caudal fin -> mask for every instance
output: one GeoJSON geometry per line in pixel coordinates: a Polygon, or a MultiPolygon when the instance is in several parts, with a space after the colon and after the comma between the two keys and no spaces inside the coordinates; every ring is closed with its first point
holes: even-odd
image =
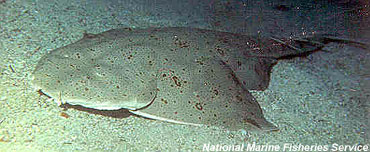
{"type": "Polygon", "coordinates": [[[322,49],[326,44],[333,43],[339,43],[348,45],[366,50],[370,49],[370,44],[368,44],[347,39],[339,38],[323,35],[316,35],[314,36],[305,38],[301,38],[288,40],[281,40],[277,38],[271,37],[269,38],[289,48],[291,50],[285,52],[280,55],[277,59],[291,59],[297,57],[305,57],[315,52],[319,51],[323,51],[322,49]]]}

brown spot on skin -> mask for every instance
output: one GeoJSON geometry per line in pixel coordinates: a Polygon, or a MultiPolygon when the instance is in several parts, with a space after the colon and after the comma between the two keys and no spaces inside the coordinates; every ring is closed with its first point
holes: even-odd
{"type": "Polygon", "coordinates": [[[186,48],[190,46],[189,42],[185,41],[183,41],[179,40],[176,36],[175,38],[175,40],[174,44],[178,46],[180,48],[186,48]]]}
{"type": "Polygon", "coordinates": [[[179,82],[178,77],[174,76],[173,75],[172,79],[175,83],[177,87],[178,86],[181,87],[181,83],[179,82]]]}
{"type": "Polygon", "coordinates": [[[238,68],[239,67],[242,65],[240,61],[237,61],[238,68]]]}
{"type": "Polygon", "coordinates": [[[195,108],[199,110],[203,110],[203,106],[199,103],[196,103],[195,106],[195,108]]]}
{"type": "Polygon", "coordinates": [[[130,55],[126,58],[130,59],[134,56],[130,55]]]}
{"type": "Polygon", "coordinates": [[[242,97],[239,95],[237,95],[236,98],[239,102],[242,102],[242,97]]]}
{"type": "Polygon", "coordinates": [[[217,47],[216,50],[221,56],[225,56],[225,51],[220,48],[217,47]]]}
{"type": "Polygon", "coordinates": [[[67,113],[63,112],[61,112],[60,115],[61,116],[68,119],[70,117],[67,113]]]}
{"type": "Polygon", "coordinates": [[[166,100],[162,98],[161,97],[161,101],[165,104],[168,104],[167,100],[166,100]]]}
{"type": "Polygon", "coordinates": [[[196,61],[198,64],[203,65],[205,64],[201,61],[196,61]]]}
{"type": "Polygon", "coordinates": [[[219,91],[215,89],[216,90],[213,90],[216,96],[217,95],[219,94],[219,91]]]}
{"type": "Polygon", "coordinates": [[[97,69],[101,69],[101,66],[97,64],[98,65],[95,65],[96,70],[97,69]]]}

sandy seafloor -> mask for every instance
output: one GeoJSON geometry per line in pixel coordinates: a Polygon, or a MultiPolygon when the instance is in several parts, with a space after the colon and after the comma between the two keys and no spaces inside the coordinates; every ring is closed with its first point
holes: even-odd
{"type": "Polygon", "coordinates": [[[246,131],[228,131],[214,127],[197,127],[173,124],[133,117],[123,118],[114,118],[72,109],[65,111],[55,103],[38,94],[32,87],[30,82],[31,74],[39,59],[48,52],[59,47],[67,45],[80,39],[84,32],[97,33],[115,28],[124,27],[138,28],[166,26],[179,26],[203,28],[255,35],[286,37],[302,37],[313,32],[333,34],[338,37],[349,38],[364,42],[370,43],[369,21],[369,6],[359,0],[360,6],[345,0],[330,3],[326,0],[318,1],[293,2],[285,1],[224,1],[206,0],[199,2],[195,0],[188,1],[138,0],[105,0],[62,1],[42,0],[1,0],[0,6],[0,151],[155,151],[201,151],[205,143],[227,145],[252,143],[282,145],[286,143],[309,145],[330,145],[334,143],[352,145],[370,145],[369,134],[370,56],[370,51],[340,44],[330,44],[325,47],[326,52],[318,52],[307,57],[281,61],[274,67],[269,88],[265,91],[253,91],[263,110],[266,118],[280,128],[279,132],[253,133],[246,131]],[[63,117],[60,113],[66,113],[69,117],[63,117]]]}

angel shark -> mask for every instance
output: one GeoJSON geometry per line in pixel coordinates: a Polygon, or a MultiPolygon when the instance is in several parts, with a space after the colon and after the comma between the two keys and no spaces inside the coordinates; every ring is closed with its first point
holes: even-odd
{"type": "Polygon", "coordinates": [[[305,39],[284,39],[256,37],[232,33],[194,28],[174,27],[164,28],[132,29],[128,28],[114,29],[98,34],[85,34],[83,38],[76,42],[52,51],[41,58],[33,73],[33,78],[32,82],[35,89],[40,90],[60,103],[67,103],[102,110],[128,109],[133,114],[148,118],[176,123],[192,125],[211,125],[223,127],[232,130],[238,129],[272,131],[279,129],[264,118],[262,110],[258,103],[248,90],[265,90],[268,86],[272,67],[280,60],[309,54],[319,50],[327,43],[332,42],[348,43],[362,45],[356,42],[319,36],[305,39]]]}

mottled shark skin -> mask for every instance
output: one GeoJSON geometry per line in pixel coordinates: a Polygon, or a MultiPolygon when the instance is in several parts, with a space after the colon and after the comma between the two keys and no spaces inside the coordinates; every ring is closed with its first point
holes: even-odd
{"type": "Polygon", "coordinates": [[[248,90],[263,90],[268,87],[271,69],[280,58],[290,57],[320,49],[322,45],[308,45],[304,48],[296,49],[297,44],[306,43],[305,41],[280,40],[272,38],[258,38],[245,35],[193,28],[172,27],[168,28],[133,29],[127,28],[110,30],[99,34],[85,34],[82,39],[72,44],[54,50],[42,57],[33,73],[33,86],[53,98],[59,103],[65,103],[103,110],[114,110],[124,108],[135,114],[148,118],[183,124],[198,125],[210,125],[224,127],[231,130],[241,129],[270,131],[277,130],[275,126],[266,120],[258,103],[248,90]]]}

